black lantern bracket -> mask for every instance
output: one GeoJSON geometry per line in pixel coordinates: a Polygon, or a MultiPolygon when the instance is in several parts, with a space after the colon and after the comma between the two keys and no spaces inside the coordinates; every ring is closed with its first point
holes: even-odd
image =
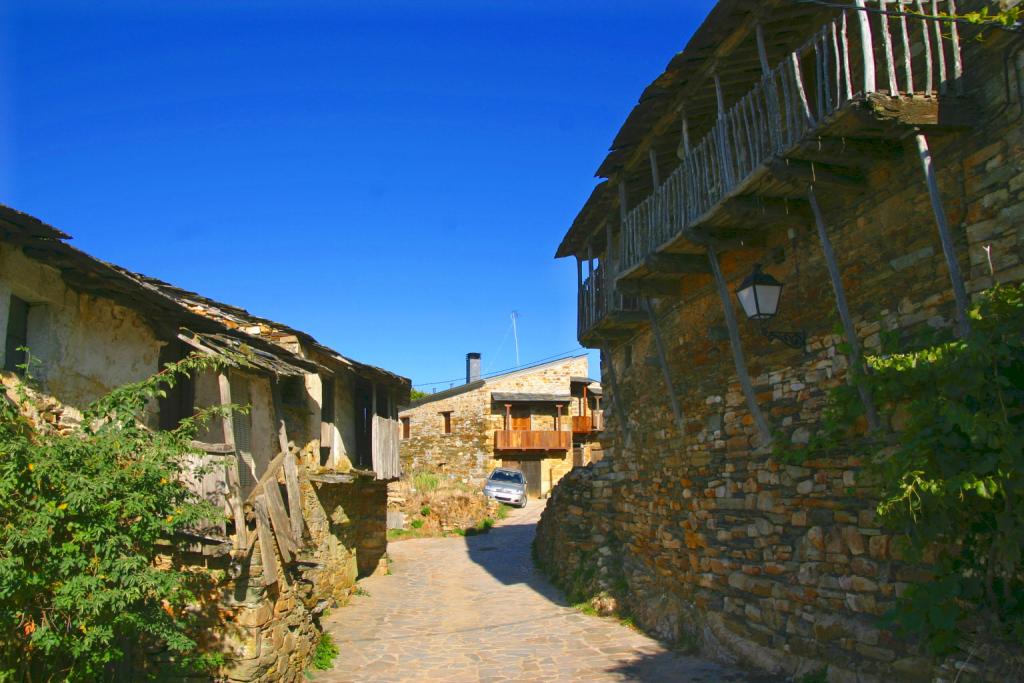
{"type": "Polygon", "coordinates": [[[749,320],[758,323],[761,334],[772,340],[777,340],[792,348],[801,349],[805,347],[807,339],[806,331],[774,331],[769,328],[769,321],[774,318],[777,312],[784,284],[762,269],[762,264],[754,264],[752,272],[744,279],[736,293],[738,300],[749,320]]]}

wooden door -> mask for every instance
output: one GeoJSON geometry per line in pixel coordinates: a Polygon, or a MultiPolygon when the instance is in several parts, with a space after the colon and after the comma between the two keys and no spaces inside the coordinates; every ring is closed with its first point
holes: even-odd
{"type": "Polygon", "coordinates": [[[531,420],[529,407],[521,406],[514,406],[511,410],[511,430],[516,430],[527,431],[531,430],[531,420]]]}
{"type": "Polygon", "coordinates": [[[526,460],[520,462],[520,468],[527,480],[527,495],[531,498],[541,498],[542,461],[538,460],[526,460]]]}

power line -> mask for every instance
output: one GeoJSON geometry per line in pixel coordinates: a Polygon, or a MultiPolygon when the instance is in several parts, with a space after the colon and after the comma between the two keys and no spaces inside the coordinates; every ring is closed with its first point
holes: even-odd
{"type": "MultiPolygon", "coordinates": [[[[526,369],[546,362],[564,357],[583,349],[585,348],[578,345],[578,347],[520,365],[488,373],[482,374],[481,379],[488,378],[506,373],[515,370],[526,369]]],[[[465,378],[462,376],[438,381],[419,383],[412,385],[415,387],[423,387],[449,383],[464,380],[465,378]]]]}

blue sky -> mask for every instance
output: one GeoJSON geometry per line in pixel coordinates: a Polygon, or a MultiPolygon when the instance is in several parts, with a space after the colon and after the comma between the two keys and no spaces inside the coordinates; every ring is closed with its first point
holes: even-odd
{"type": "Polygon", "coordinates": [[[518,311],[521,363],[575,349],[575,263],[552,258],[558,242],[595,183],[591,176],[643,88],[684,44],[713,3],[695,0],[518,2],[479,0],[420,1],[98,0],[7,0],[0,12],[0,201],[37,216],[75,236],[74,245],[102,258],[302,329],[345,354],[444,388],[463,375],[466,351],[483,352],[485,372],[515,366],[509,313],[518,311]]]}

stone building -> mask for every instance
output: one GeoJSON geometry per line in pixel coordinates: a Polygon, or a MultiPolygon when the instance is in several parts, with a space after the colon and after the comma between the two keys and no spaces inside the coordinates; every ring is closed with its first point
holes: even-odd
{"type": "Polygon", "coordinates": [[[484,378],[480,374],[481,354],[467,354],[467,383],[417,400],[399,413],[402,432],[400,452],[405,471],[430,470],[480,486],[494,467],[503,466],[522,470],[526,476],[528,497],[544,497],[567,471],[600,457],[595,438],[602,428],[601,385],[588,377],[588,357],[580,355],[484,378]]]}
{"type": "MultiPolygon", "coordinates": [[[[936,673],[930,660],[884,627],[880,617],[921,570],[902,560],[888,531],[876,523],[871,490],[860,483],[857,452],[790,466],[772,457],[772,444],[804,444],[819,427],[827,390],[847,381],[849,366],[881,348],[884,338],[908,340],[936,330],[957,333],[973,294],[994,284],[1024,280],[1024,134],[1020,90],[1003,86],[1020,80],[1024,56],[1005,31],[989,30],[981,42],[974,28],[882,12],[886,2],[797,3],[778,0],[720,0],[680,53],[641,95],[598,171],[600,181],[565,236],[556,256],[577,258],[580,341],[601,351],[606,401],[603,462],[571,473],[556,488],[538,530],[539,559],[566,585],[593,576],[592,590],[618,588],[639,624],[665,638],[701,643],[705,649],[790,676],[827,668],[829,681],[930,680],[936,673]],[[734,293],[767,274],[786,284],[771,322],[749,321],[734,293]]],[[[899,428],[898,420],[863,395],[868,428],[899,428]]],[[[938,11],[956,11],[953,2],[937,2],[938,11]]],[[[960,2],[962,12],[987,3],[960,2]]]]}
{"type": "Polygon", "coordinates": [[[100,261],[68,245],[68,236],[28,215],[0,205],[0,329],[6,333],[0,361],[5,389],[15,385],[26,346],[38,365],[32,372],[42,392],[60,404],[60,424],[73,429],[84,406],[118,386],[143,379],[191,353],[214,355],[230,361],[221,371],[199,373],[175,386],[164,399],[149,406],[143,418],[152,429],[172,429],[198,408],[228,403],[252,408],[208,425],[194,444],[196,467],[215,457],[226,464],[188,482],[196,492],[224,509],[227,522],[199,530],[177,545],[181,561],[223,571],[227,576],[206,646],[225,652],[228,661],[222,676],[229,681],[300,681],[319,633],[315,620],[322,610],[347,596],[357,577],[377,571],[385,565],[387,483],[399,477],[397,405],[408,402],[409,380],[346,358],[302,332],[100,261]]]}

